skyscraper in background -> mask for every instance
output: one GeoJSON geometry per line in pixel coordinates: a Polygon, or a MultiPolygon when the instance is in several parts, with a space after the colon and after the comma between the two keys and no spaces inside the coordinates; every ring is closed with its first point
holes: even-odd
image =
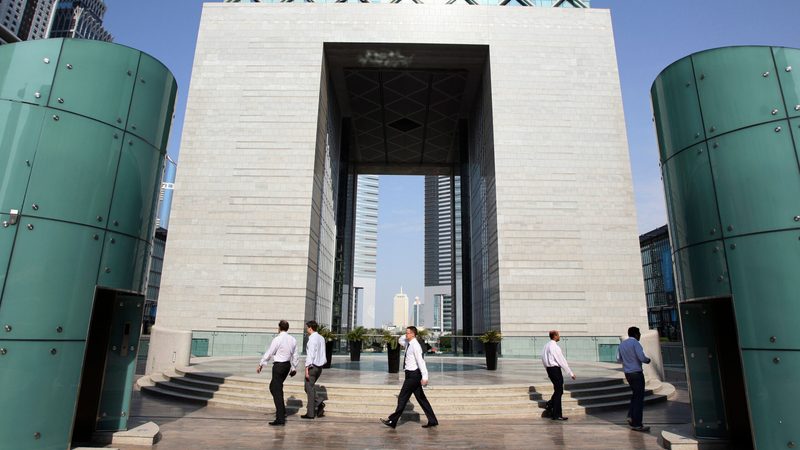
{"type": "Polygon", "coordinates": [[[0,44],[47,38],[54,4],[56,0],[0,0],[0,44]]]}
{"type": "Polygon", "coordinates": [[[460,280],[461,276],[461,242],[458,238],[461,224],[460,189],[460,177],[440,176],[425,176],[425,197],[425,225],[424,248],[425,267],[424,280],[424,312],[422,325],[438,332],[452,332],[457,321],[456,314],[461,309],[457,307],[461,296],[460,280]],[[456,297],[454,302],[453,293],[456,297]]]}
{"type": "Polygon", "coordinates": [[[379,177],[375,175],[359,175],[357,183],[355,238],[353,286],[355,290],[360,288],[356,312],[356,323],[368,328],[375,328],[376,267],[378,232],[379,177]]]}
{"type": "Polygon", "coordinates": [[[412,324],[420,328],[422,320],[423,306],[418,296],[416,296],[413,303],[412,308],[412,324]]]}
{"type": "Polygon", "coordinates": [[[393,303],[393,316],[392,325],[402,328],[409,325],[409,300],[407,295],[403,291],[401,286],[400,292],[394,296],[393,303]]]}
{"type": "Polygon", "coordinates": [[[103,26],[103,20],[107,7],[103,0],[59,0],[53,14],[52,22],[49,37],[64,37],[89,39],[109,42],[113,41],[113,37],[103,26]]]}

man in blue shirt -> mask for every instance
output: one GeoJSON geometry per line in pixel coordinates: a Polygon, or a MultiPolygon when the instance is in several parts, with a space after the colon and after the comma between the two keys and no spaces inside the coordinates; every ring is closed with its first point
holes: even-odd
{"type": "Polygon", "coordinates": [[[632,395],[628,415],[628,423],[634,431],[649,432],[650,426],[643,426],[642,422],[643,418],[643,408],[645,392],[645,381],[642,367],[642,363],[650,363],[651,360],[645,354],[642,346],[639,341],[641,334],[638,327],[629,327],[628,332],[629,338],[623,341],[620,345],[618,350],[617,361],[623,363],[623,370],[626,378],[632,391],[632,395]]]}

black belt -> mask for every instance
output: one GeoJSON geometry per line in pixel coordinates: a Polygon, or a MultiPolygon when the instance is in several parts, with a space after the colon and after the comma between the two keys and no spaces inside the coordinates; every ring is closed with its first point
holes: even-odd
{"type": "Polygon", "coordinates": [[[291,362],[289,361],[274,361],[273,365],[274,364],[288,364],[291,362]]]}

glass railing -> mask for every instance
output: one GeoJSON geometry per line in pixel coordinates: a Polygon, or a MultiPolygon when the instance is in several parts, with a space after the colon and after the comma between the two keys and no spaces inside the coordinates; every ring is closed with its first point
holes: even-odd
{"type": "MultiPolygon", "coordinates": [[[[192,357],[255,356],[262,355],[277,333],[232,332],[222,331],[192,331],[192,357]]],[[[580,337],[562,337],[559,343],[567,359],[577,361],[602,362],[615,362],[619,339],[615,336],[582,336],[580,337]]],[[[478,336],[442,336],[424,338],[424,349],[428,355],[448,357],[475,357],[484,355],[484,345],[480,341],[478,336]]],[[[500,356],[507,358],[538,358],[549,337],[545,336],[505,336],[499,347],[500,356]]],[[[387,348],[382,335],[367,335],[362,345],[362,354],[385,353],[387,348]]],[[[334,341],[334,354],[345,354],[349,352],[348,343],[344,335],[337,335],[334,341]]],[[[303,335],[298,333],[289,333],[297,339],[302,354],[303,335]]]]}

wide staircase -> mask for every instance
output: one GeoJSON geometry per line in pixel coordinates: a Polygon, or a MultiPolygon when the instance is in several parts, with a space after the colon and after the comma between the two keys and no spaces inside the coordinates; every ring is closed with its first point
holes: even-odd
{"type": "MultiPolygon", "coordinates": [[[[268,381],[200,372],[188,366],[142,377],[136,382],[145,394],[211,406],[269,412],[274,411],[272,399],[268,391],[268,381]]],[[[498,417],[528,418],[541,416],[546,402],[552,393],[552,384],[532,385],[508,385],[432,386],[424,390],[440,420],[449,420],[498,417]]],[[[400,384],[392,385],[326,384],[318,383],[318,396],[326,403],[325,414],[331,417],[386,417],[396,405],[400,384]]],[[[611,409],[627,408],[630,397],[630,390],[621,377],[597,379],[567,383],[562,401],[564,415],[581,415],[611,409]]],[[[284,389],[288,413],[304,414],[306,397],[300,376],[287,379],[284,389]]],[[[675,389],[669,383],[656,382],[648,384],[645,403],[664,401],[674,395],[675,389]]],[[[412,420],[418,420],[421,413],[413,398],[403,415],[412,420]]]]}

